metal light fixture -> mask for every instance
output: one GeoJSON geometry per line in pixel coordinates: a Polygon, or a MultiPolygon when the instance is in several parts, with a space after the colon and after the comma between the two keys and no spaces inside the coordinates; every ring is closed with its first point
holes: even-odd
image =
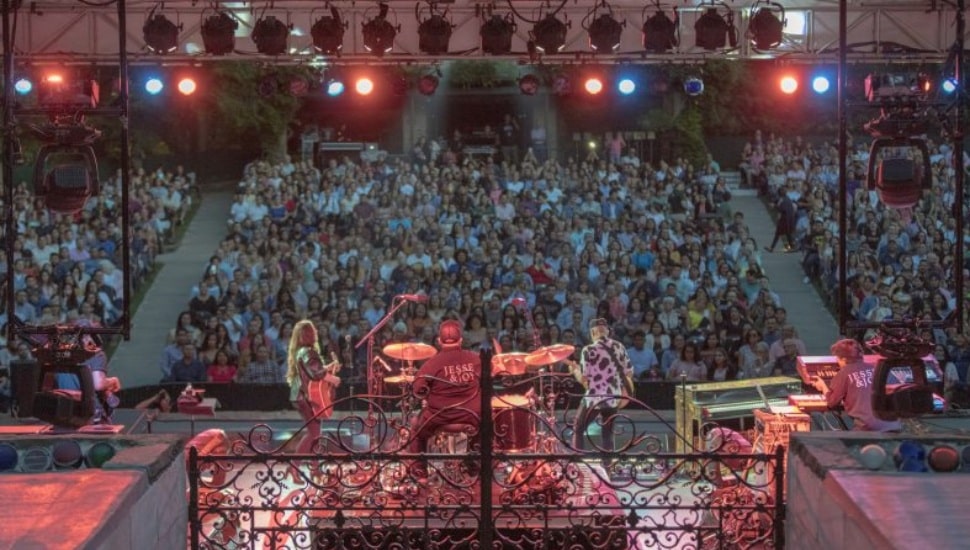
{"type": "Polygon", "coordinates": [[[330,6],[331,15],[327,16],[321,16],[311,27],[311,35],[314,48],[319,52],[326,54],[333,55],[339,53],[342,48],[344,32],[348,25],[341,17],[336,7],[330,6]]]}
{"type": "Polygon", "coordinates": [[[381,56],[391,50],[398,30],[391,23],[387,21],[388,7],[387,3],[380,3],[379,12],[377,16],[363,23],[362,30],[364,47],[370,52],[376,55],[381,56]]]}
{"type": "Polygon", "coordinates": [[[678,27],[679,21],[679,17],[676,11],[674,11],[674,19],[669,18],[660,8],[659,1],[656,3],[657,9],[654,15],[646,19],[642,27],[643,37],[643,48],[649,52],[660,53],[668,52],[679,45],[678,27]]]}
{"type": "Polygon", "coordinates": [[[228,13],[224,11],[220,11],[207,17],[202,24],[201,31],[204,47],[207,53],[214,55],[225,55],[233,52],[235,48],[235,32],[238,27],[238,22],[228,13]]]}
{"type": "Polygon", "coordinates": [[[586,15],[583,27],[588,32],[589,44],[594,51],[601,53],[613,53],[620,47],[622,31],[625,21],[622,24],[613,17],[612,8],[603,0],[586,15]],[[604,9],[608,11],[597,16],[597,9],[604,9]],[[585,20],[592,18],[591,23],[586,27],[585,20]]]}
{"type": "Polygon", "coordinates": [[[567,28],[567,24],[556,18],[554,13],[550,13],[536,23],[530,33],[530,37],[538,52],[543,53],[556,53],[564,48],[566,40],[567,28]]]}
{"type": "Polygon", "coordinates": [[[419,23],[418,27],[419,41],[419,50],[430,55],[439,55],[447,53],[450,39],[454,25],[446,19],[447,9],[441,13],[436,10],[436,4],[429,2],[429,15],[425,20],[420,20],[420,3],[415,5],[415,18],[419,23]]]}
{"type": "Polygon", "coordinates": [[[483,52],[493,55],[505,55],[510,53],[512,49],[512,39],[516,26],[510,13],[503,16],[491,13],[491,6],[487,10],[487,17],[481,27],[480,32],[482,47],[483,52]]]}
{"type": "Polygon", "coordinates": [[[533,96],[538,92],[540,85],[539,78],[533,74],[529,73],[521,77],[518,82],[520,91],[523,95],[533,96]]]}
{"type": "Polygon", "coordinates": [[[737,47],[737,32],[733,23],[733,12],[722,3],[726,10],[726,15],[721,15],[717,7],[712,5],[695,23],[694,27],[696,36],[696,46],[707,50],[716,50],[724,48],[728,42],[732,48],[737,47]]]}
{"type": "Polygon", "coordinates": [[[66,117],[42,126],[29,125],[29,128],[44,142],[35,161],[33,181],[35,195],[44,198],[46,206],[52,211],[62,213],[74,213],[82,209],[89,198],[94,195],[98,195],[100,191],[97,162],[92,144],[101,136],[101,132],[85,124],[82,118],[66,117]]]}
{"type": "Polygon", "coordinates": [[[270,15],[261,17],[254,26],[251,37],[256,46],[259,53],[266,55],[281,55],[287,52],[287,42],[292,26],[284,23],[275,17],[270,15]]]}
{"type": "Polygon", "coordinates": [[[684,90],[687,95],[693,97],[701,95],[704,90],[704,82],[700,77],[692,76],[685,79],[683,85],[684,90]]]}
{"type": "Polygon", "coordinates": [[[162,14],[155,14],[153,8],[143,26],[143,34],[146,45],[152,52],[161,54],[173,52],[178,48],[178,36],[181,26],[175,24],[162,14]]]}
{"type": "Polygon", "coordinates": [[[784,7],[776,3],[758,0],[751,10],[752,15],[747,30],[747,35],[756,50],[768,50],[780,46],[783,39],[783,29],[786,22],[784,7]]]}

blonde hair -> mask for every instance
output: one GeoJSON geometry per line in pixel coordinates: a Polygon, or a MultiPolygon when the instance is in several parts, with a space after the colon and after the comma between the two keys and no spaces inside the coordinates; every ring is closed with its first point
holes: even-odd
{"type": "Polygon", "coordinates": [[[312,331],[314,336],[313,348],[319,355],[320,351],[318,332],[312,321],[304,319],[296,323],[292,330],[289,342],[287,354],[287,370],[286,379],[288,384],[299,377],[297,358],[297,351],[302,347],[301,342],[301,337],[304,329],[308,327],[312,331]]]}

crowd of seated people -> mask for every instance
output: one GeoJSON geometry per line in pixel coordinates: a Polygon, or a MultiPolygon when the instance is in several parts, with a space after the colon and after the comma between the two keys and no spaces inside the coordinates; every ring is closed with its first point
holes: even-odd
{"type": "MultiPolygon", "coordinates": [[[[958,299],[955,290],[956,271],[955,252],[958,243],[966,249],[970,239],[966,232],[961,239],[956,233],[955,178],[952,146],[947,143],[934,143],[927,141],[934,181],[916,205],[908,210],[889,208],[880,199],[878,191],[867,189],[866,176],[869,152],[867,143],[855,143],[850,150],[847,185],[846,271],[850,319],[874,323],[886,320],[916,320],[926,322],[922,335],[941,345],[941,366],[951,362],[959,363],[960,383],[966,387],[970,350],[965,339],[956,337],[958,321],[954,317],[958,299]]],[[[785,196],[796,205],[795,242],[801,252],[806,284],[817,280],[824,296],[834,305],[838,297],[838,151],[835,143],[812,144],[799,138],[787,139],[758,132],[744,150],[741,166],[749,183],[754,186],[772,203],[785,196]]],[[[968,272],[966,263],[962,268],[966,277],[968,272]]]]}
{"type": "MultiPolygon", "coordinates": [[[[93,325],[109,326],[120,320],[123,303],[123,287],[120,177],[120,172],[102,183],[100,194],[89,199],[82,210],[70,215],[52,212],[45,205],[43,199],[35,197],[25,181],[14,187],[12,208],[3,208],[15,215],[16,233],[13,237],[13,268],[14,316],[26,325],[44,325],[83,322],[93,325]]],[[[132,286],[137,288],[153,268],[157,254],[190,207],[196,177],[179,166],[175,170],[147,172],[141,169],[133,170],[131,177],[129,208],[131,217],[130,248],[130,271],[132,286]]],[[[13,350],[19,342],[6,342],[6,329],[0,332],[1,348],[13,350]]],[[[0,257],[0,273],[6,283],[6,255],[0,257]]],[[[4,326],[11,317],[4,310],[0,315],[4,326]]],[[[7,309],[5,301],[0,308],[7,309]]]]}
{"type": "Polygon", "coordinates": [[[364,375],[366,346],[355,346],[403,294],[426,294],[427,303],[408,303],[376,334],[375,349],[392,340],[432,341],[439,321],[455,317],[465,324],[465,345],[479,350],[528,351],[543,343],[584,344],[591,318],[606,317],[620,339],[632,348],[643,338],[657,364],[637,364],[640,380],[679,377],[685,342],[705,344],[700,366],[688,374],[695,379],[723,379],[770,374],[777,371],[765,348],[785,322],[778,296],[772,292],[760,264],[759,250],[740,213],[725,216],[730,195],[713,159],[696,168],[682,159],[651,165],[630,149],[610,161],[597,158],[540,161],[528,150],[517,165],[493,156],[465,156],[443,144],[422,155],[380,156],[376,161],[332,160],[320,170],[309,162],[254,162],[245,167],[230,214],[227,235],[200,271],[200,280],[191,291],[186,315],[178,318],[178,342],[170,342],[162,368],[166,380],[179,380],[170,371],[186,343],[201,351],[201,363],[212,362],[222,349],[236,368],[234,380],[250,379],[249,365],[261,352],[283,369],[286,341],[296,319],[313,319],[327,347],[339,353],[347,376],[364,375]],[[530,325],[514,298],[524,298],[536,325],[530,325]]]}

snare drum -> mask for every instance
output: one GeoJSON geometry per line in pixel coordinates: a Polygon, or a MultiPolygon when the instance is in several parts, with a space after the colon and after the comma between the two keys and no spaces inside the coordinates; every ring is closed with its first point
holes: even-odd
{"type": "Polygon", "coordinates": [[[493,396],[491,403],[494,426],[494,448],[511,452],[531,450],[535,443],[535,422],[530,399],[522,395],[493,396]]]}

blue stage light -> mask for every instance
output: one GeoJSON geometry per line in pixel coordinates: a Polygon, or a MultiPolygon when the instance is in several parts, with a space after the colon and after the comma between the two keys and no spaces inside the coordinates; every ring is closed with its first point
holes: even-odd
{"type": "Polygon", "coordinates": [[[32,83],[29,79],[25,78],[21,78],[16,81],[14,86],[15,90],[18,94],[25,95],[31,92],[33,87],[32,83]]]}
{"type": "Polygon", "coordinates": [[[160,78],[152,77],[147,80],[145,84],[145,89],[148,93],[152,95],[156,95],[162,91],[164,87],[164,85],[160,78]]]}
{"type": "Polygon", "coordinates": [[[822,94],[826,93],[830,88],[831,83],[828,77],[822,76],[816,76],[812,82],[812,86],[813,90],[817,93],[822,94]]]}
{"type": "Polygon", "coordinates": [[[344,91],[345,87],[342,81],[336,80],[331,80],[327,85],[327,94],[332,97],[340,96],[344,91]]]}
{"type": "Polygon", "coordinates": [[[618,83],[617,87],[619,92],[624,95],[628,95],[633,93],[636,89],[636,83],[632,79],[628,78],[622,78],[618,83]]]}
{"type": "Polygon", "coordinates": [[[956,79],[952,78],[948,78],[943,81],[941,88],[944,92],[949,94],[955,92],[958,86],[956,79]]]}

